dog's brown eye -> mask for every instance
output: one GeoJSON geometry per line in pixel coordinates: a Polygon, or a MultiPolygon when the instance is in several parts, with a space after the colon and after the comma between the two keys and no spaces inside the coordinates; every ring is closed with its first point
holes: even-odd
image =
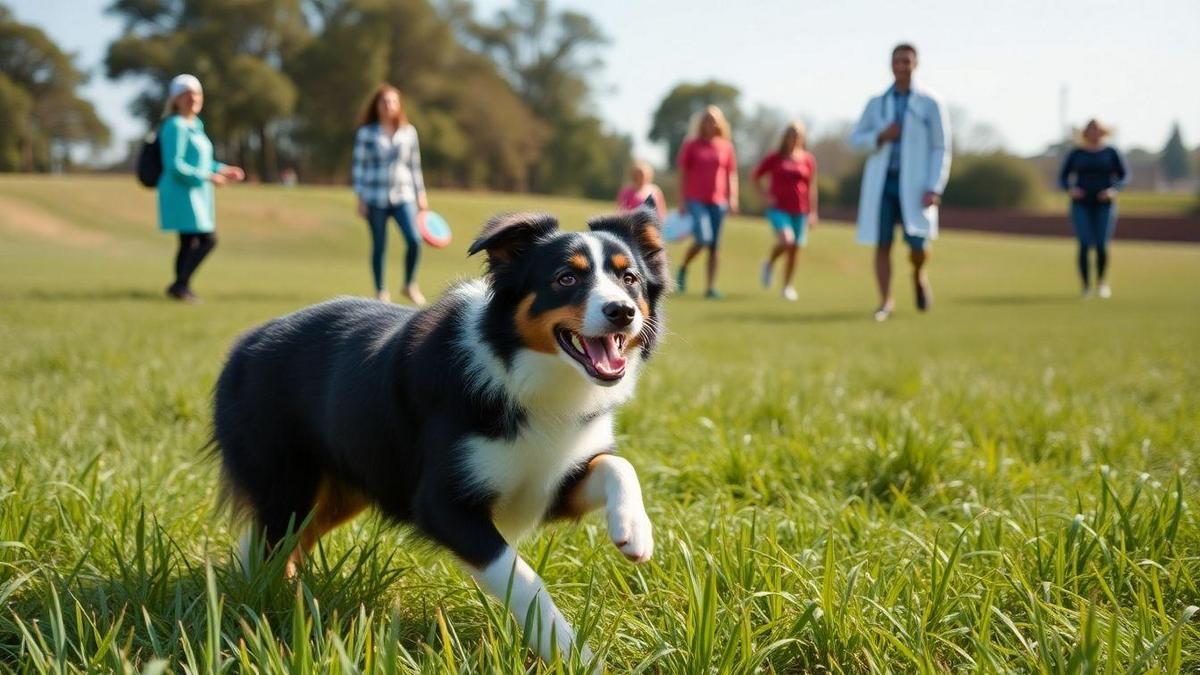
{"type": "Polygon", "coordinates": [[[567,273],[559,276],[556,280],[559,285],[566,287],[573,286],[578,283],[578,279],[575,274],[567,273]]]}
{"type": "Polygon", "coordinates": [[[623,280],[626,285],[635,285],[638,281],[638,277],[631,272],[625,272],[623,276],[623,280]]]}

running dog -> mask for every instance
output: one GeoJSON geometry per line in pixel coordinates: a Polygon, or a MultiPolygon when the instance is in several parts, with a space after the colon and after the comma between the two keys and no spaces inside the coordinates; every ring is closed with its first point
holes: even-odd
{"type": "Polygon", "coordinates": [[[565,656],[575,646],[585,662],[594,658],[555,606],[541,580],[513,547],[537,526],[553,518],[576,518],[603,505],[610,539],[629,560],[642,563],[652,556],[653,536],[632,464],[614,454],[613,415],[633,395],[639,372],[663,335],[662,301],[670,285],[665,251],[655,217],[645,210],[590,220],[587,232],[561,232],[554,216],[535,214],[502,215],[487,222],[468,253],[487,252],[486,277],[452,287],[437,303],[421,311],[373,301],[339,298],[269,322],[245,334],[234,345],[214,391],[214,441],[221,458],[226,493],[249,512],[269,547],[283,540],[300,522],[299,543],[287,562],[290,576],[321,536],[371,506],[454,553],[486,592],[509,603],[518,620],[535,611],[529,645],[548,661],[554,647],[565,656]]]}

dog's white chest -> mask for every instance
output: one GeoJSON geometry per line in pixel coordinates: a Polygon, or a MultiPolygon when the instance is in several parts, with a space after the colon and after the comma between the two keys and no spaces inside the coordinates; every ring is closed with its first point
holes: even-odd
{"type": "Polygon", "coordinates": [[[572,467],[613,446],[612,417],[606,414],[585,423],[570,419],[530,417],[519,435],[512,442],[501,439],[473,439],[468,442],[467,460],[475,486],[498,494],[493,510],[493,521],[505,539],[514,544],[541,523],[557,495],[562,480],[572,467]]]}

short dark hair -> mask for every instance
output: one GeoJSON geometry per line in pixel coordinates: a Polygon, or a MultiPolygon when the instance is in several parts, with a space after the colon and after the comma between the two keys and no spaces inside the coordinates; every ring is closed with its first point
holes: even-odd
{"type": "Polygon", "coordinates": [[[896,45],[892,51],[892,56],[895,57],[899,53],[903,51],[907,51],[912,53],[915,58],[918,55],[916,47],[909,43],[901,43],[896,45]]]}

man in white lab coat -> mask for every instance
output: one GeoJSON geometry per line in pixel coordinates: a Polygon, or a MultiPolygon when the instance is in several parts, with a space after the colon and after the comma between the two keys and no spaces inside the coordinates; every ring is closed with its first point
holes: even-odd
{"type": "Polygon", "coordinates": [[[877,321],[888,320],[895,306],[891,288],[891,249],[896,224],[901,223],[904,238],[910,250],[917,308],[923,312],[932,305],[932,295],[926,269],[931,240],[936,239],[938,230],[938,207],[950,171],[951,157],[949,122],[945,106],[939,98],[913,81],[913,72],[917,65],[917,51],[911,44],[900,44],[892,52],[892,66],[895,82],[886,92],[871,99],[850,136],[850,144],[857,149],[870,152],[864,168],[858,212],[857,241],[875,246],[875,268],[881,302],[875,316],[877,321]]]}

